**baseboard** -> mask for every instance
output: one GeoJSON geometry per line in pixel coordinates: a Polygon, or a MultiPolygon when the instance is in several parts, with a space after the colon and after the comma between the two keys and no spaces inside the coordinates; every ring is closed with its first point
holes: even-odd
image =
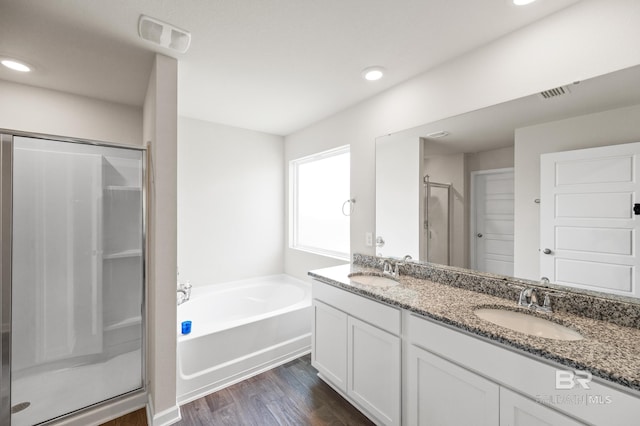
{"type": "Polygon", "coordinates": [[[230,386],[289,362],[311,352],[311,346],[305,346],[294,351],[283,354],[275,358],[271,358],[266,362],[255,365],[237,372],[220,380],[198,389],[194,390],[183,395],[178,396],[178,403],[183,405],[230,386]]]}
{"type": "Polygon", "coordinates": [[[149,426],[167,426],[175,423],[181,420],[180,406],[176,405],[157,414],[153,406],[152,398],[149,398],[149,401],[147,405],[147,417],[149,426]]]}

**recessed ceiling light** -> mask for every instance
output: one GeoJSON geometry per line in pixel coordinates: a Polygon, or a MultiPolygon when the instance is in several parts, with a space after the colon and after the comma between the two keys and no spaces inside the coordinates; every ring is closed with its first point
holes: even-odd
{"type": "Polygon", "coordinates": [[[529,4],[534,2],[536,0],[513,0],[513,3],[516,5],[520,6],[529,4]]]}
{"type": "Polygon", "coordinates": [[[4,66],[15,71],[22,72],[29,72],[31,71],[31,67],[24,63],[13,59],[2,59],[0,62],[4,66]]]}
{"type": "Polygon", "coordinates": [[[363,70],[362,73],[363,78],[369,81],[374,81],[378,80],[382,78],[384,74],[384,70],[382,67],[374,66],[373,67],[369,67],[363,70]]]}

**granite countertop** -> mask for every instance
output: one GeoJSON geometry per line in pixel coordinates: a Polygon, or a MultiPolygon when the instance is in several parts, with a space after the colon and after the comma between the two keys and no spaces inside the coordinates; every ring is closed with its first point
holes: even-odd
{"type": "Polygon", "coordinates": [[[347,275],[356,272],[380,274],[381,270],[352,264],[309,271],[310,276],[323,282],[369,298],[407,310],[497,342],[561,364],[573,369],[590,371],[592,375],[640,392],[640,329],[621,325],[564,312],[540,313],[518,306],[516,301],[474,291],[404,275],[399,278],[400,285],[385,288],[359,284],[350,280],[347,275]],[[564,341],[528,335],[502,327],[481,319],[474,314],[475,309],[492,307],[524,312],[554,321],[579,332],[585,339],[572,341],[564,341]]]}

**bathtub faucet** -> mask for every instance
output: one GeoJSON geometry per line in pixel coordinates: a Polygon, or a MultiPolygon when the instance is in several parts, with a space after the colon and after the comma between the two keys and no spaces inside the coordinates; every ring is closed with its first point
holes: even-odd
{"type": "Polygon", "coordinates": [[[177,304],[179,305],[189,300],[190,299],[191,291],[192,286],[188,280],[186,283],[178,283],[177,296],[177,304]]]}

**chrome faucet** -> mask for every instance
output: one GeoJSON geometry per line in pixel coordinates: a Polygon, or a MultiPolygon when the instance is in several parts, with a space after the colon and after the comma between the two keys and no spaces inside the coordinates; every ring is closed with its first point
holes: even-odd
{"type": "Polygon", "coordinates": [[[188,280],[187,282],[183,283],[178,283],[177,296],[177,304],[180,305],[190,299],[191,291],[192,286],[188,280]]]}
{"type": "Polygon", "coordinates": [[[385,260],[383,264],[383,274],[388,275],[395,279],[399,278],[400,274],[399,267],[405,265],[408,260],[412,259],[411,255],[407,255],[400,261],[395,262],[395,266],[390,260],[385,260]]]}
{"type": "Polygon", "coordinates": [[[531,287],[527,288],[524,288],[520,293],[518,304],[519,306],[523,306],[533,310],[550,313],[552,312],[549,292],[545,293],[545,295],[542,306],[539,304],[539,300],[538,289],[531,287]]]}
{"type": "Polygon", "coordinates": [[[388,275],[394,278],[396,278],[398,274],[398,269],[397,262],[394,268],[394,265],[389,260],[385,260],[383,264],[383,273],[384,275],[388,275]]]}
{"type": "Polygon", "coordinates": [[[531,308],[538,304],[537,289],[533,288],[525,288],[521,291],[518,304],[521,306],[525,306],[531,308]]]}
{"type": "Polygon", "coordinates": [[[181,289],[177,289],[177,305],[180,305],[188,300],[185,291],[181,289]]]}

